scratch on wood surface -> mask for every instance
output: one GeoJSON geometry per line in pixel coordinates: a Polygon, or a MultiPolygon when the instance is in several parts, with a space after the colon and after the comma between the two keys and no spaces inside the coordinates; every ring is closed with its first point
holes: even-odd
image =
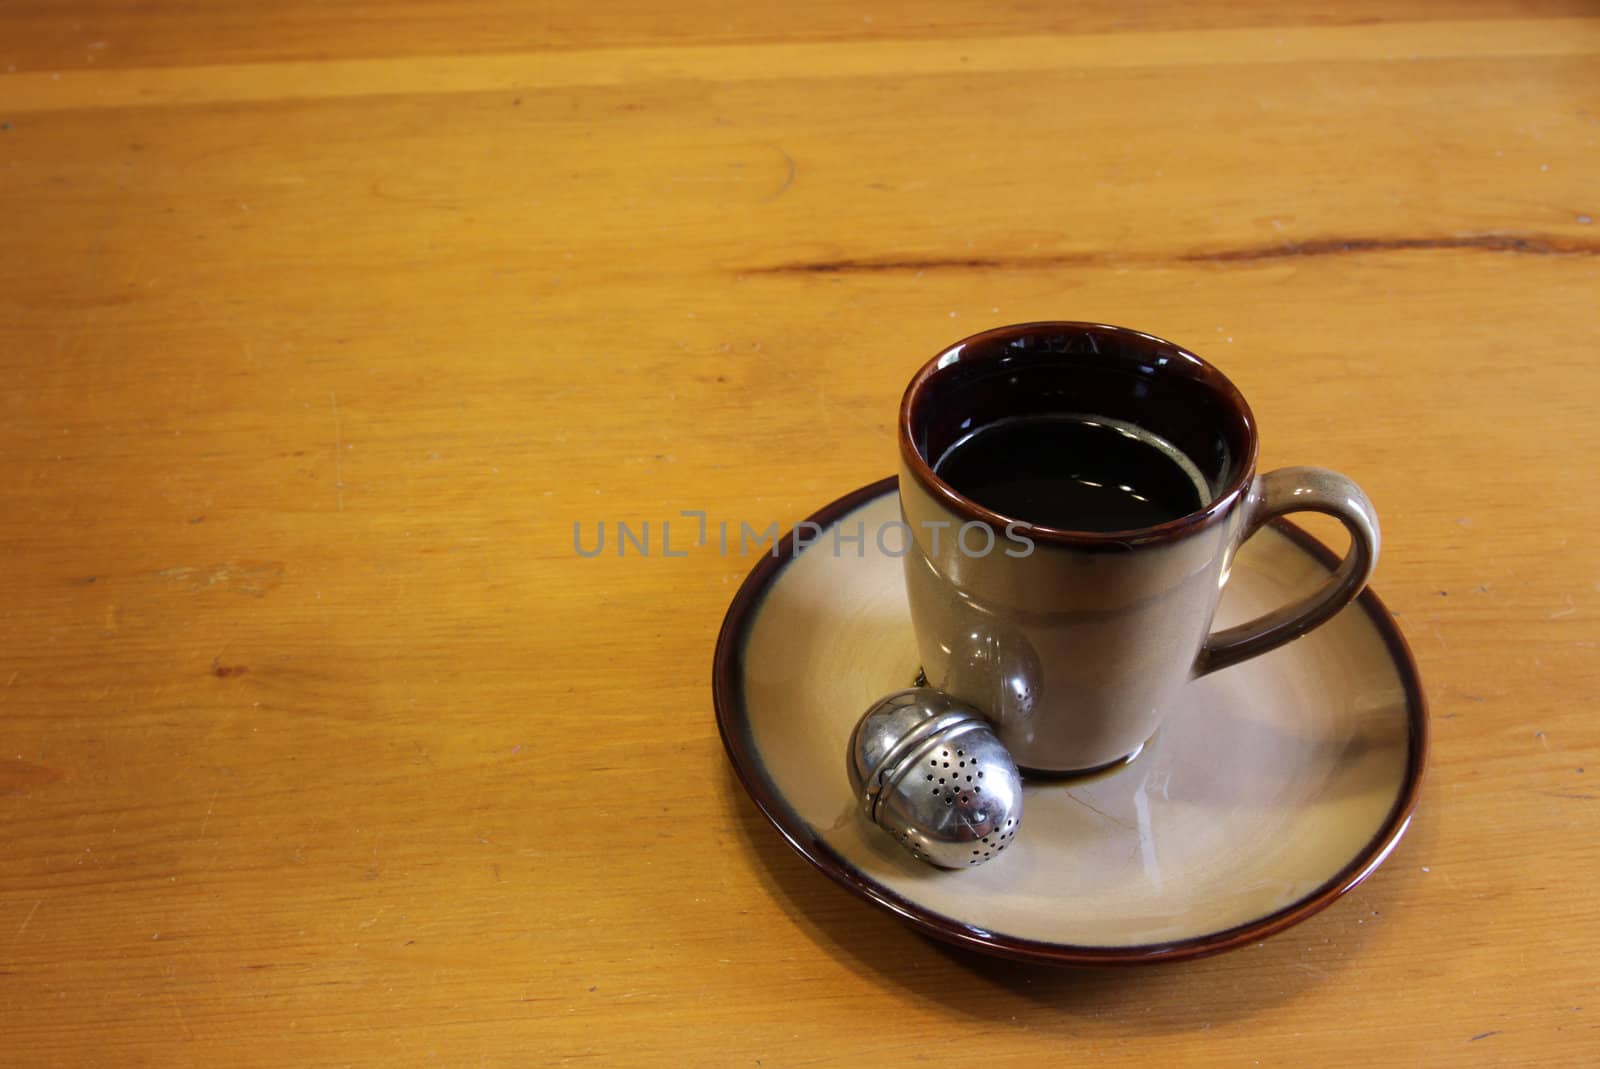
{"type": "Polygon", "coordinates": [[[23,920],[14,934],[11,944],[14,946],[28,927],[44,900],[41,899],[36,901],[23,920]]]}
{"type": "Polygon", "coordinates": [[[786,165],[787,171],[784,179],[778,188],[768,199],[771,200],[776,199],[786,192],[794,182],[797,175],[797,164],[787,151],[780,146],[774,145],[786,165]]]}
{"type": "Polygon", "coordinates": [[[1404,237],[1386,238],[1336,237],[1291,241],[1189,254],[1181,259],[1198,262],[1230,262],[1367,253],[1450,250],[1466,250],[1548,256],[1600,256],[1600,243],[1535,234],[1491,233],[1431,237],[1404,237]]]}
{"type": "Polygon", "coordinates": [[[215,803],[220,792],[220,787],[214,790],[200,828],[197,838],[203,838],[215,807],[215,803]]]}
{"type": "Polygon", "coordinates": [[[747,269],[750,274],[835,274],[986,270],[1033,270],[1059,267],[1090,266],[1237,263],[1366,254],[1427,251],[1469,251],[1544,256],[1600,256],[1600,242],[1533,234],[1486,233],[1435,237],[1330,237],[1186,252],[1168,256],[1088,251],[1055,253],[1036,256],[932,256],[889,259],[841,259],[794,262],[747,269]]]}
{"type": "Polygon", "coordinates": [[[20,674],[20,670],[14,670],[11,674],[6,683],[6,687],[9,688],[15,683],[20,674]]]}
{"type": "Polygon", "coordinates": [[[905,258],[890,260],[843,259],[792,263],[750,269],[749,274],[829,274],[870,273],[1013,268],[1032,268],[1093,263],[1093,259],[1085,257],[1052,256],[1029,258],[905,258]]]}
{"type": "MultiPolygon", "coordinates": [[[[184,1013],[181,1005],[170,991],[163,990],[164,999],[173,1010],[188,1040],[193,1041],[195,1037],[184,1013]]],[[[170,972],[167,977],[169,982],[174,978],[170,972]]]]}
{"type": "Polygon", "coordinates": [[[241,562],[218,565],[205,569],[190,567],[169,568],[156,573],[159,577],[181,584],[191,593],[197,593],[216,586],[254,597],[264,597],[267,592],[280,584],[286,568],[281,562],[241,562]]]}
{"type": "Polygon", "coordinates": [[[333,412],[335,427],[334,457],[335,463],[335,480],[337,507],[341,513],[344,509],[344,499],[343,494],[345,485],[342,476],[342,423],[337,400],[336,392],[330,392],[330,399],[333,412]]]}
{"type": "Polygon", "coordinates": [[[1432,633],[1444,650],[1449,651],[1449,644],[1437,623],[1429,620],[1428,625],[1432,633]]]}

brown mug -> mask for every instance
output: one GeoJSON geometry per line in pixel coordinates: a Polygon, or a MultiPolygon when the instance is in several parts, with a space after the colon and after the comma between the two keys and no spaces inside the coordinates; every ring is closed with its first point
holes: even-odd
{"type": "Polygon", "coordinates": [[[1040,322],[991,329],[953,345],[921,367],[904,392],[899,414],[900,504],[911,538],[903,560],[912,621],[928,683],[988,715],[1019,766],[1032,773],[1074,773],[1110,765],[1138,753],[1187,681],[1275,648],[1328,620],[1363,589],[1377,561],[1380,537],[1376,514],[1363,492],[1347,477],[1321,468],[1293,467],[1256,475],[1257,435],[1252,414],[1237,388],[1215,368],[1173,343],[1126,328],[1078,322],[1040,322]],[[1306,509],[1341,519],[1352,539],[1347,556],[1320,590],[1248,623],[1213,633],[1210,628],[1236,549],[1268,519],[1306,509]],[[1022,483],[1042,512],[1012,515],[976,500],[1024,467],[1033,472],[1082,467],[1081,461],[1115,465],[1123,447],[1158,469],[1167,482],[1190,480],[1193,495],[1135,528],[1106,530],[1102,517],[1053,511],[1052,482],[1022,483]],[[1006,472],[963,471],[962,487],[952,485],[963,451],[1004,423],[1017,451],[1039,434],[1115,434],[1110,451],[1099,438],[1082,439],[1084,449],[1044,449],[990,462],[1006,472]]]}

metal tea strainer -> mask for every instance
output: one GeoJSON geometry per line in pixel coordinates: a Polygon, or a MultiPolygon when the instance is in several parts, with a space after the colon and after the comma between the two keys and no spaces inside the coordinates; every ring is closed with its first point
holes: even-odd
{"type": "Polygon", "coordinates": [[[852,732],[848,763],[851,782],[867,816],[890,833],[916,857],[938,867],[954,869],[981,864],[1001,852],[1014,838],[1022,815],[1022,781],[1011,757],[982,716],[936,689],[917,687],[893,693],[873,704],[852,732]]]}

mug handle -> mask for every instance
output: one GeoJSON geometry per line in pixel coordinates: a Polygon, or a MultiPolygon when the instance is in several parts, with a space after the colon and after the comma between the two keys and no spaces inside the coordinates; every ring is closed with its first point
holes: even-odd
{"type": "Polygon", "coordinates": [[[1270,612],[1248,622],[1210,634],[1200,650],[1193,673],[1197,677],[1264,653],[1304,634],[1328,620],[1361,592],[1375,568],[1380,546],[1380,530],[1375,510],[1363,491],[1349,478],[1330,470],[1314,467],[1284,467],[1254,478],[1245,503],[1245,519],[1235,546],[1247,539],[1272,518],[1296,511],[1316,511],[1339,518],[1351,536],[1351,546],[1342,562],[1319,590],[1296,602],[1270,612]]]}

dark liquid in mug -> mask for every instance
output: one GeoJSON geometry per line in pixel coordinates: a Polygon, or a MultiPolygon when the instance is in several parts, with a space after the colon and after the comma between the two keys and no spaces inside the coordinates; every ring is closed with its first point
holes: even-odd
{"type": "Polygon", "coordinates": [[[1160,524],[1195,512],[1206,504],[1204,481],[1191,462],[1164,439],[1132,425],[1091,416],[1056,415],[1006,419],[980,428],[951,446],[933,467],[936,474],[961,495],[1007,518],[1059,529],[1093,532],[1133,530],[1160,524]]]}

